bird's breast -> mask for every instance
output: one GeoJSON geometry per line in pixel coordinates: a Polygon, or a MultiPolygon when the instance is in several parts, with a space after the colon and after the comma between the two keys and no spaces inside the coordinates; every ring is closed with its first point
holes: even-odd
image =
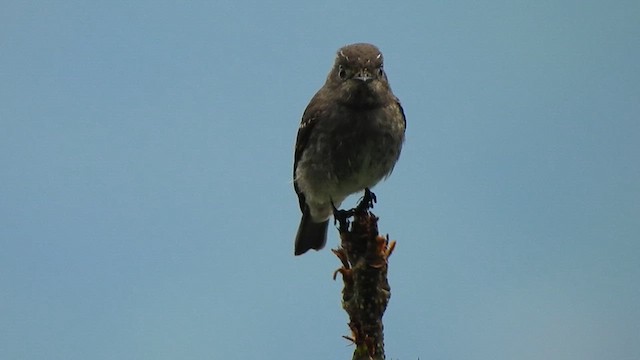
{"type": "Polygon", "coordinates": [[[336,133],[341,135],[336,136],[331,155],[336,176],[339,181],[354,188],[358,191],[365,187],[371,187],[390,173],[399,155],[402,142],[401,134],[396,131],[391,121],[382,110],[368,114],[354,115],[350,122],[337,129],[336,133]]]}

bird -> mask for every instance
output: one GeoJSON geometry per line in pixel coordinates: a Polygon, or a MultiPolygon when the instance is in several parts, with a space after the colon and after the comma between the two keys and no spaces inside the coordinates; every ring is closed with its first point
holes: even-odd
{"type": "Polygon", "coordinates": [[[344,46],[337,51],[335,60],[323,86],[316,92],[305,109],[297,134],[294,155],[293,182],[302,215],[295,239],[294,254],[301,255],[311,249],[320,250],[325,246],[329,219],[333,213],[349,195],[371,188],[391,174],[400,155],[405,136],[406,118],[399,100],[391,90],[384,67],[382,53],[374,44],[357,43],[344,46]]]}

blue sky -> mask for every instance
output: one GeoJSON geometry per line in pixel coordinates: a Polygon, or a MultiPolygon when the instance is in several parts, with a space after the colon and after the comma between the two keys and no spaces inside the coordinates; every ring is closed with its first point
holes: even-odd
{"type": "MultiPolygon", "coordinates": [[[[293,239],[300,216],[291,181],[293,146],[301,114],[312,95],[322,85],[338,48],[352,42],[373,42],[384,52],[389,79],[406,112],[408,124],[406,144],[392,177],[375,188],[380,228],[399,243],[390,261],[391,301],[385,317],[386,350],[389,359],[638,359],[640,355],[640,9],[638,1],[328,2],[3,1],[0,16],[0,359],[349,359],[352,349],[340,336],[348,334],[347,317],[340,307],[341,284],[330,279],[339,262],[329,250],[293,257],[293,239]]],[[[330,231],[328,247],[337,246],[337,231],[330,231]]],[[[356,204],[355,196],[342,205],[356,204]]]]}

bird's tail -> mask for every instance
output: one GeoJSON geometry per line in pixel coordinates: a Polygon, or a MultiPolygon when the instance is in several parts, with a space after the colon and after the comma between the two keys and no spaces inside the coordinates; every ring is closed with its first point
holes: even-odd
{"type": "Polygon", "coordinates": [[[308,207],[305,207],[295,240],[295,255],[299,255],[303,254],[310,249],[321,250],[325,245],[327,236],[328,220],[318,223],[312,221],[308,207]]]}

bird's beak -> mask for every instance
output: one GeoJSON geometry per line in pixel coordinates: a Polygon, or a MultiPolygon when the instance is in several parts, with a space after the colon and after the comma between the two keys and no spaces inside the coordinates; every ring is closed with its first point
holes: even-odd
{"type": "Polygon", "coordinates": [[[354,80],[355,79],[362,81],[366,83],[374,79],[367,69],[362,69],[354,76],[354,80]]]}

